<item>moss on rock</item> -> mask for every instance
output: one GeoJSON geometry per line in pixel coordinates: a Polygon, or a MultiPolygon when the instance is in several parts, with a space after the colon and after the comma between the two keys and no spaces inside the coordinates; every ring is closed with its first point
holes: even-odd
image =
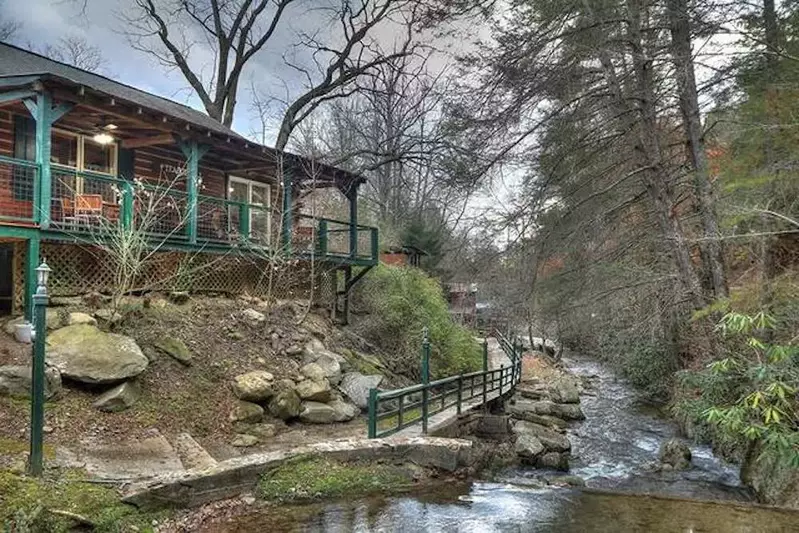
{"type": "Polygon", "coordinates": [[[286,462],[275,469],[264,474],[258,486],[258,494],[264,500],[274,502],[286,502],[345,497],[355,497],[378,493],[392,493],[405,490],[413,484],[412,474],[408,469],[392,465],[365,463],[344,463],[317,456],[302,456],[286,462]]]}

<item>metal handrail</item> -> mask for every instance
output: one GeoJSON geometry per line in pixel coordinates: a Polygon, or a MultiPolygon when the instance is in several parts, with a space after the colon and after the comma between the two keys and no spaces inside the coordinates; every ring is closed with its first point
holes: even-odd
{"type": "Polygon", "coordinates": [[[461,413],[465,402],[479,398],[477,405],[483,405],[488,402],[490,394],[497,392],[499,397],[512,392],[521,379],[521,347],[516,343],[511,343],[503,337],[498,340],[504,352],[509,347],[510,366],[501,365],[499,369],[487,369],[487,341],[483,342],[483,370],[448,377],[433,381],[428,381],[430,344],[425,333],[422,349],[422,383],[398,389],[383,391],[374,388],[369,390],[368,413],[368,438],[386,437],[412,425],[421,424],[423,433],[427,434],[427,425],[430,417],[455,406],[457,414],[461,413]],[[380,427],[380,423],[388,420],[393,421],[386,427],[380,427]]]}

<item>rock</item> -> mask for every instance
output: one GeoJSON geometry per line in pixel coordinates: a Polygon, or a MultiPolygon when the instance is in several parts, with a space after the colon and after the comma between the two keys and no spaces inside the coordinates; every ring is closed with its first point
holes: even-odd
{"type": "Polygon", "coordinates": [[[295,386],[295,391],[302,400],[307,400],[326,403],[330,401],[331,397],[331,387],[329,381],[323,378],[322,380],[318,381],[307,379],[302,381],[295,386]]]}
{"type": "Polygon", "coordinates": [[[572,475],[561,475],[557,476],[552,476],[547,478],[547,482],[552,485],[560,486],[581,487],[585,487],[586,484],[584,479],[578,476],[572,475]]]}
{"type": "Polygon", "coordinates": [[[238,434],[231,443],[232,446],[237,447],[250,447],[255,445],[259,443],[259,439],[255,436],[247,434],[238,434]]]}
{"type": "Polygon", "coordinates": [[[341,367],[337,356],[331,353],[327,353],[319,356],[319,357],[315,362],[315,364],[322,368],[325,376],[333,385],[338,385],[342,378],[341,367]]]}
{"type": "Polygon", "coordinates": [[[69,314],[67,320],[67,325],[77,325],[86,324],[96,326],[97,324],[97,320],[89,314],[80,312],[73,312],[69,314]]]}
{"type": "Polygon", "coordinates": [[[550,394],[550,390],[545,386],[538,384],[531,385],[527,384],[520,384],[516,390],[516,394],[523,398],[535,400],[540,400],[549,399],[550,394]]]}
{"type": "Polygon", "coordinates": [[[517,400],[510,405],[509,411],[512,416],[519,418],[524,418],[524,413],[532,413],[538,415],[543,415],[552,416],[566,420],[582,420],[585,418],[579,405],[575,404],[559,404],[546,400],[535,401],[529,400],[517,400]]]}
{"type": "Polygon", "coordinates": [[[6,322],[4,328],[5,331],[8,335],[15,336],[16,326],[25,323],[25,317],[16,317],[6,322]]]}
{"type": "Polygon", "coordinates": [[[304,346],[303,357],[305,362],[314,362],[322,353],[327,353],[327,349],[324,345],[319,339],[313,338],[304,346]]]}
{"type": "Polygon", "coordinates": [[[659,453],[659,458],[660,462],[666,465],[671,465],[674,469],[681,470],[688,468],[691,463],[692,456],[690,448],[686,443],[678,439],[670,439],[661,446],[659,453]]]}
{"type": "Polygon", "coordinates": [[[357,406],[361,409],[368,408],[369,389],[378,388],[384,378],[380,375],[373,375],[367,376],[357,372],[351,372],[344,375],[339,385],[339,389],[357,406]]]}
{"type": "Polygon", "coordinates": [[[288,347],[287,347],[285,351],[286,355],[291,356],[295,356],[300,354],[303,353],[303,349],[300,345],[296,344],[293,344],[288,347]]]}
{"type": "Polygon", "coordinates": [[[517,435],[531,435],[537,438],[546,449],[548,451],[564,452],[571,450],[571,445],[567,436],[544,426],[526,421],[522,420],[513,425],[513,432],[517,435]]]}
{"type": "Polygon", "coordinates": [[[270,399],[275,393],[274,377],[271,373],[264,371],[252,371],[235,377],[234,376],[231,386],[234,394],[241,400],[259,403],[270,399]]]}
{"type": "Polygon", "coordinates": [[[48,303],[48,307],[57,307],[80,306],[83,302],[83,298],[79,296],[51,296],[48,303]]]}
{"type": "Polygon", "coordinates": [[[523,462],[530,464],[535,464],[535,460],[539,455],[545,451],[543,444],[534,436],[530,434],[519,434],[514,445],[514,450],[517,456],[522,459],[523,462]]]}
{"type": "MultiPolygon", "coordinates": [[[[32,372],[31,367],[19,365],[7,365],[5,366],[0,366],[0,396],[9,396],[21,398],[29,398],[32,384],[31,379],[32,372]]],[[[59,371],[51,367],[45,368],[45,397],[48,399],[55,397],[61,390],[61,377],[59,371]]]]}
{"type": "Polygon", "coordinates": [[[62,314],[58,312],[47,312],[46,317],[46,330],[50,331],[58,329],[64,325],[64,322],[62,314]]]}
{"type": "Polygon", "coordinates": [[[298,417],[301,411],[301,401],[298,395],[292,390],[282,390],[275,395],[269,403],[269,411],[273,416],[282,420],[288,420],[298,417]]]}
{"type": "Polygon", "coordinates": [[[572,380],[565,378],[560,379],[550,386],[551,397],[553,401],[563,404],[575,404],[580,402],[579,390],[572,380]]]}
{"type": "Polygon", "coordinates": [[[322,367],[315,363],[309,363],[300,368],[300,372],[301,374],[311,380],[320,381],[326,379],[326,373],[322,367]]]}
{"type": "Polygon", "coordinates": [[[184,342],[180,339],[168,335],[162,337],[155,342],[155,347],[160,351],[174,359],[185,366],[191,366],[192,362],[192,355],[189,349],[184,342]]]}
{"type": "Polygon", "coordinates": [[[168,298],[171,302],[175,304],[180,305],[184,304],[188,302],[190,298],[189,291],[174,291],[169,293],[168,298]]]}
{"type": "Polygon", "coordinates": [[[48,336],[47,359],[48,363],[57,368],[63,377],[90,384],[100,384],[113,383],[134,377],[142,373],[148,367],[148,360],[132,338],[117,334],[106,333],[91,325],[73,325],[57,330],[48,336]]]}
{"type": "Polygon", "coordinates": [[[274,424],[260,423],[251,424],[243,423],[236,423],[234,427],[235,431],[240,434],[246,434],[255,436],[262,441],[272,437],[277,433],[277,428],[274,424]]]}
{"type": "Polygon", "coordinates": [[[96,409],[106,412],[120,412],[133,406],[140,398],[141,392],[139,385],[134,381],[127,381],[105,392],[92,404],[96,409]]]}
{"type": "Polygon", "coordinates": [[[115,311],[111,309],[103,308],[104,309],[99,309],[94,312],[94,316],[100,323],[107,324],[116,324],[122,320],[122,315],[115,311]]]}
{"type": "Polygon", "coordinates": [[[232,422],[257,423],[261,422],[263,420],[264,410],[260,405],[245,401],[239,401],[230,415],[229,418],[232,422]]]}
{"type": "Polygon", "coordinates": [[[264,323],[267,320],[264,314],[251,308],[249,308],[242,311],[241,315],[243,319],[253,325],[264,323]]]}
{"type": "Polygon", "coordinates": [[[337,421],[342,422],[353,420],[355,418],[360,414],[360,409],[355,405],[338,398],[337,398],[328,403],[336,412],[337,421]]]}
{"type": "Polygon", "coordinates": [[[92,291],[82,296],[83,302],[88,306],[92,308],[98,308],[105,302],[109,300],[108,297],[96,291],[92,291]]]}
{"type": "Polygon", "coordinates": [[[514,418],[521,420],[525,420],[533,423],[538,424],[560,431],[564,431],[568,425],[568,422],[560,418],[549,415],[538,415],[529,411],[524,411],[514,415],[514,418]]]}
{"type": "Polygon", "coordinates": [[[351,420],[359,413],[357,408],[340,400],[337,400],[328,404],[311,401],[302,402],[302,410],[299,416],[301,422],[319,424],[327,424],[351,420]]]}
{"type": "Polygon", "coordinates": [[[568,454],[555,452],[547,452],[538,457],[535,465],[540,468],[549,468],[564,471],[568,471],[569,467],[568,462],[568,454]]]}

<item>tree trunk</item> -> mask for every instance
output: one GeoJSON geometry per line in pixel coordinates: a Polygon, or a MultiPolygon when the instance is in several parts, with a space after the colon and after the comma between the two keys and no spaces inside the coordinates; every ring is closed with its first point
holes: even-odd
{"type": "Polygon", "coordinates": [[[723,254],[712,186],[709,175],[709,169],[703,135],[691,43],[691,33],[688,10],[687,0],[668,0],[667,6],[671,35],[671,52],[679,94],[680,108],[687,140],[689,157],[694,177],[694,191],[697,201],[697,208],[703,231],[703,240],[701,246],[703,250],[703,257],[708,263],[705,267],[709,270],[713,290],[712,299],[728,297],[728,291],[723,254]]]}

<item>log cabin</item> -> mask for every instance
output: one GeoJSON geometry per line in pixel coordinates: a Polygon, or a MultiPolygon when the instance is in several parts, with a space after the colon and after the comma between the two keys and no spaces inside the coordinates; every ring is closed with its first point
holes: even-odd
{"type": "MultiPolygon", "coordinates": [[[[181,257],[221,256],[213,270],[182,281],[185,290],[259,294],[264,273],[272,267],[259,264],[278,256],[295,271],[306,272],[309,264],[319,265],[309,287],[312,292],[326,275],[333,311],[346,319],[349,290],[378,260],[378,229],[358,224],[358,190],[365,178],[324,164],[253,142],[195,109],[91,72],[0,42],[0,309],[6,312],[22,311],[30,319],[37,266],[44,258],[52,269],[50,293],[59,297],[112,289],[113,269],[97,250],[121,232],[144,235],[173,271],[180,268],[181,257]],[[344,220],[320,217],[303,209],[301,198],[322,193],[336,194],[345,200],[344,220]]],[[[162,272],[161,278],[175,280],[177,275],[162,272]]],[[[142,283],[142,288],[153,288],[157,283],[142,283]]]]}

